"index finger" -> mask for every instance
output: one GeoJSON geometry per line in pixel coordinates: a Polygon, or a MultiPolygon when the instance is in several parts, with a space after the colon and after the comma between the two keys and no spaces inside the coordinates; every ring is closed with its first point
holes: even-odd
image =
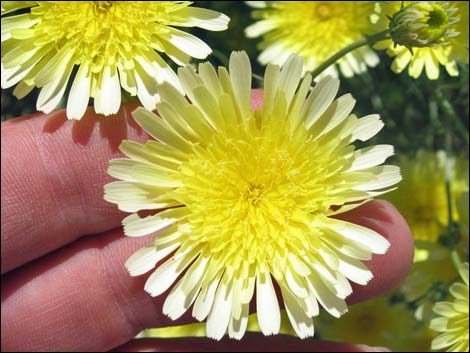
{"type": "Polygon", "coordinates": [[[142,141],[149,138],[131,120],[131,111],[135,108],[135,104],[123,106],[117,115],[109,117],[96,116],[90,108],[82,121],[66,121],[65,111],[59,111],[46,115],[42,114],[16,119],[1,123],[1,189],[2,201],[1,216],[2,220],[1,235],[1,267],[2,273],[6,272],[64,245],[84,235],[102,232],[119,226],[123,216],[114,205],[109,204],[103,200],[103,185],[111,179],[106,173],[108,160],[119,155],[117,148],[123,138],[142,141]]]}

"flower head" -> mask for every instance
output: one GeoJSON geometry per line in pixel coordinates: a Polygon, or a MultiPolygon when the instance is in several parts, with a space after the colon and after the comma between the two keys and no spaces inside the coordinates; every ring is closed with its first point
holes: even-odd
{"type": "MultiPolygon", "coordinates": [[[[400,165],[404,179],[397,190],[385,196],[389,200],[396,205],[409,224],[415,240],[430,242],[436,242],[447,226],[448,218],[448,210],[446,188],[446,179],[445,172],[446,156],[444,151],[430,152],[421,149],[414,157],[400,156],[400,165]]],[[[453,219],[458,220],[459,216],[456,205],[460,195],[468,189],[468,182],[463,173],[468,167],[468,162],[463,158],[450,158],[453,219]]]]}
{"type": "Polygon", "coordinates": [[[441,284],[447,283],[454,280],[457,275],[457,272],[453,263],[449,249],[438,243],[422,242],[418,242],[415,254],[413,267],[411,272],[404,281],[400,289],[407,301],[416,303],[415,310],[415,315],[416,319],[425,323],[428,325],[432,317],[432,308],[435,301],[434,296],[441,291],[441,284]]]}
{"type": "Polygon", "coordinates": [[[391,17],[389,26],[391,37],[395,44],[402,45],[410,49],[414,47],[436,47],[437,44],[445,44],[444,38],[454,37],[460,33],[452,31],[451,27],[453,24],[459,21],[459,18],[454,16],[457,9],[452,7],[447,3],[443,3],[423,1],[418,1],[406,6],[391,17]]]}
{"type": "Polygon", "coordinates": [[[432,341],[432,350],[440,350],[446,348],[450,352],[469,352],[469,263],[463,263],[459,269],[460,275],[464,283],[454,283],[450,288],[450,292],[453,298],[452,302],[440,302],[435,304],[433,311],[441,317],[432,320],[430,325],[431,329],[442,333],[432,341]]]}
{"type": "Polygon", "coordinates": [[[69,81],[74,76],[67,102],[67,117],[73,119],[80,119],[86,110],[90,97],[94,98],[94,105],[97,113],[107,115],[117,113],[121,102],[121,87],[132,96],[137,96],[146,108],[153,109],[159,99],[156,89],[156,84],[166,81],[181,89],[176,75],[160,55],[165,54],[178,64],[186,64],[192,57],[203,59],[211,52],[210,48],[199,39],[174,27],[197,27],[216,31],[226,29],[229,19],[224,15],[210,10],[188,6],[192,2],[180,1],[14,1],[2,3],[1,69],[3,89],[16,85],[14,93],[18,98],[24,97],[35,87],[41,88],[37,103],[37,110],[49,113],[57,106],[63,96],[69,81]],[[25,13],[16,14],[18,9],[25,13]]]}
{"type": "MultiPolygon", "coordinates": [[[[445,2],[441,1],[423,2],[404,2],[408,7],[411,3],[415,7],[423,7],[429,9],[439,9],[440,16],[431,17],[432,10],[425,15],[426,11],[413,11],[421,14],[415,18],[433,23],[434,18],[443,19],[447,16],[448,28],[439,39],[438,35],[443,29],[439,26],[434,30],[424,23],[420,25],[418,21],[411,27],[415,30],[408,31],[406,26],[395,29],[395,43],[392,39],[379,42],[374,47],[378,49],[385,49],[388,55],[395,58],[392,64],[392,70],[397,73],[401,73],[408,67],[408,74],[414,78],[418,78],[424,69],[428,78],[433,80],[439,78],[440,66],[444,66],[449,75],[458,76],[457,60],[468,63],[468,1],[445,2]],[[424,44],[433,46],[420,47],[419,42],[415,43],[418,39],[424,44]],[[412,46],[412,51],[406,48],[412,46]],[[434,40],[438,42],[432,44],[434,40]]],[[[386,16],[393,17],[400,9],[402,1],[383,1],[381,5],[381,20],[378,26],[386,27],[386,16]]]]}
{"type": "Polygon", "coordinates": [[[321,336],[322,340],[326,340],[348,342],[360,344],[366,344],[370,346],[383,346],[397,352],[410,351],[427,351],[429,347],[432,337],[428,328],[415,320],[413,316],[413,313],[405,303],[395,303],[390,300],[390,297],[384,296],[379,298],[360,303],[353,305],[345,315],[338,320],[333,320],[325,315],[320,315],[317,326],[317,331],[321,336]]]}
{"type": "Polygon", "coordinates": [[[259,326],[265,335],[279,333],[281,316],[274,281],[279,287],[291,323],[299,337],[313,336],[313,317],[319,313],[318,301],[331,315],[338,317],[348,309],[343,299],[353,291],[348,280],[365,285],[373,275],[361,261],[370,259],[372,254],[384,254],[389,242],[373,230],[330,217],[353,208],[385,191],[401,179],[398,166],[381,165],[393,152],[393,146],[381,145],[355,150],[352,141],[369,139],[383,127],[378,115],[371,115],[359,119],[351,113],[355,102],[349,93],[334,100],[339,87],[339,80],[329,77],[323,79],[310,91],[311,75],[307,74],[300,84],[303,68],[301,57],[291,56],[281,70],[277,65],[268,65],[264,82],[264,105],[253,113],[250,108],[251,86],[251,68],[247,54],[232,53],[228,72],[223,66],[216,71],[209,63],[200,64],[198,74],[189,66],[177,71],[191,104],[173,86],[164,83],[158,88],[163,102],[156,104],[160,117],[140,107],[133,114],[136,121],[157,140],[141,144],[125,141],[120,148],[129,158],[110,161],[109,175],[122,180],[105,186],[105,198],[125,211],[135,212],[122,221],[127,236],[140,236],[159,232],[154,242],[131,256],[126,265],[132,275],[139,275],[151,270],[158,262],[172,254],[147,280],[145,289],[154,297],[172,287],[162,310],[173,319],[179,318],[193,303],[193,316],[199,320],[207,319],[207,336],[219,339],[228,331],[230,337],[241,338],[246,330],[249,304],[255,292],[259,326]],[[151,209],[159,212],[142,219],[136,212],[151,209]]]}
{"type": "MultiPolygon", "coordinates": [[[[264,36],[261,45],[262,52],[258,59],[262,65],[269,63],[282,65],[292,52],[304,58],[306,71],[312,71],[332,55],[341,49],[363,38],[365,34],[370,34],[374,29],[373,22],[378,16],[376,12],[376,4],[371,1],[297,1],[293,2],[283,1],[249,1],[248,4],[257,8],[253,13],[253,17],[259,21],[248,27],[246,33],[248,37],[264,36]]],[[[366,71],[367,66],[374,67],[380,61],[374,51],[367,47],[363,47],[347,55],[337,62],[341,73],[347,77],[366,71]]],[[[332,66],[325,71],[326,74],[337,75],[336,66],[332,66]]]]}

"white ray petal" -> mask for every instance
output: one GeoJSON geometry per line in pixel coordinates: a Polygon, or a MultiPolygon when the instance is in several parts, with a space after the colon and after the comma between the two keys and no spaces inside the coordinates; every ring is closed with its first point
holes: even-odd
{"type": "Polygon", "coordinates": [[[207,337],[212,338],[218,340],[222,339],[227,330],[230,321],[231,315],[232,294],[231,285],[227,279],[223,278],[219,285],[215,296],[214,303],[208,317],[206,327],[207,337]]]}
{"type": "Polygon", "coordinates": [[[271,335],[279,333],[281,317],[280,314],[279,306],[274,288],[272,282],[270,273],[266,271],[262,273],[258,272],[256,283],[256,294],[258,323],[264,335],[271,335]]]}
{"type": "Polygon", "coordinates": [[[348,171],[353,171],[360,170],[376,166],[384,163],[386,159],[394,154],[394,149],[392,145],[377,145],[361,149],[354,152],[354,159],[352,164],[348,171]]]}

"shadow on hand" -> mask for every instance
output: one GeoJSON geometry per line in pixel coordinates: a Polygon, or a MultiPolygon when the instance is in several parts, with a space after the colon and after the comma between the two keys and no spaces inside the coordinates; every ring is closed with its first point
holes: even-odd
{"type": "MultiPolygon", "coordinates": [[[[90,141],[93,135],[94,131],[99,131],[99,136],[107,140],[113,152],[117,150],[122,141],[128,137],[129,128],[134,129],[138,135],[142,135],[142,130],[132,117],[132,111],[139,105],[136,101],[121,106],[117,114],[109,116],[100,115],[95,113],[93,107],[89,107],[83,117],[79,120],[71,121],[73,125],[72,130],[72,142],[82,145],[87,145],[90,141]]],[[[68,121],[64,109],[50,113],[43,128],[43,132],[48,133],[54,133],[60,129],[68,121]]]]}

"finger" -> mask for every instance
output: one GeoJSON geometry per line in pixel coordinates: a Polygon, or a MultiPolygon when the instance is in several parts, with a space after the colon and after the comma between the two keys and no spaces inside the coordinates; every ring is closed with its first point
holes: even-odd
{"type": "Polygon", "coordinates": [[[345,343],[340,343],[317,341],[309,339],[302,340],[296,337],[281,335],[267,337],[260,334],[251,333],[247,333],[241,341],[225,338],[220,341],[198,338],[158,339],[142,339],[134,340],[116,349],[115,351],[122,352],[225,352],[385,352],[390,350],[380,347],[374,347],[345,343]]]}
{"type": "MultiPolygon", "coordinates": [[[[1,264],[2,274],[23,264],[71,242],[84,235],[100,233],[118,227],[123,216],[116,206],[103,201],[103,186],[112,180],[106,173],[109,159],[123,156],[117,149],[122,140],[146,141],[149,137],[132,121],[131,114],[137,104],[133,103],[123,106],[117,115],[109,117],[97,116],[91,107],[80,121],[67,121],[64,109],[47,115],[38,114],[5,122],[1,124],[1,191],[2,195],[1,264]]],[[[255,90],[252,104],[254,109],[262,104],[262,90],[255,90]]]]}
{"type": "Polygon", "coordinates": [[[125,105],[115,117],[97,117],[90,108],[82,121],[67,121],[63,110],[46,115],[42,114],[13,120],[2,123],[1,134],[1,187],[2,201],[1,216],[2,220],[1,239],[1,267],[3,273],[68,243],[83,235],[102,232],[118,227],[123,216],[115,206],[103,201],[103,185],[112,179],[106,175],[108,160],[120,155],[116,148],[122,139],[147,140],[146,135],[136,125],[131,123],[130,114],[135,105],[125,105]]]}
{"type": "MultiPolygon", "coordinates": [[[[180,322],[172,322],[162,314],[162,304],[166,295],[151,299],[143,290],[144,281],[149,276],[130,277],[122,264],[136,249],[152,241],[151,237],[141,238],[123,238],[118,230],[101,237],[86,237],[68,247],[25,266],[7,275],[2,282],[2,348],[6,350],[108,350],[128,341],[144,328],[172,325],[191,321],[190,310],[180,322]]],[[[356,302],[396,287],[407,271],[403,263],[411,263],[412,244],[409,231],[398,212],[388,202],[374,201],[357,209],[344,217],[360,223],[368,222],[391,242],[391,248],[386,255],[374,257],[369,264],[376,278],[365,288],[359,287],[353,297],[356,302]]]]}

